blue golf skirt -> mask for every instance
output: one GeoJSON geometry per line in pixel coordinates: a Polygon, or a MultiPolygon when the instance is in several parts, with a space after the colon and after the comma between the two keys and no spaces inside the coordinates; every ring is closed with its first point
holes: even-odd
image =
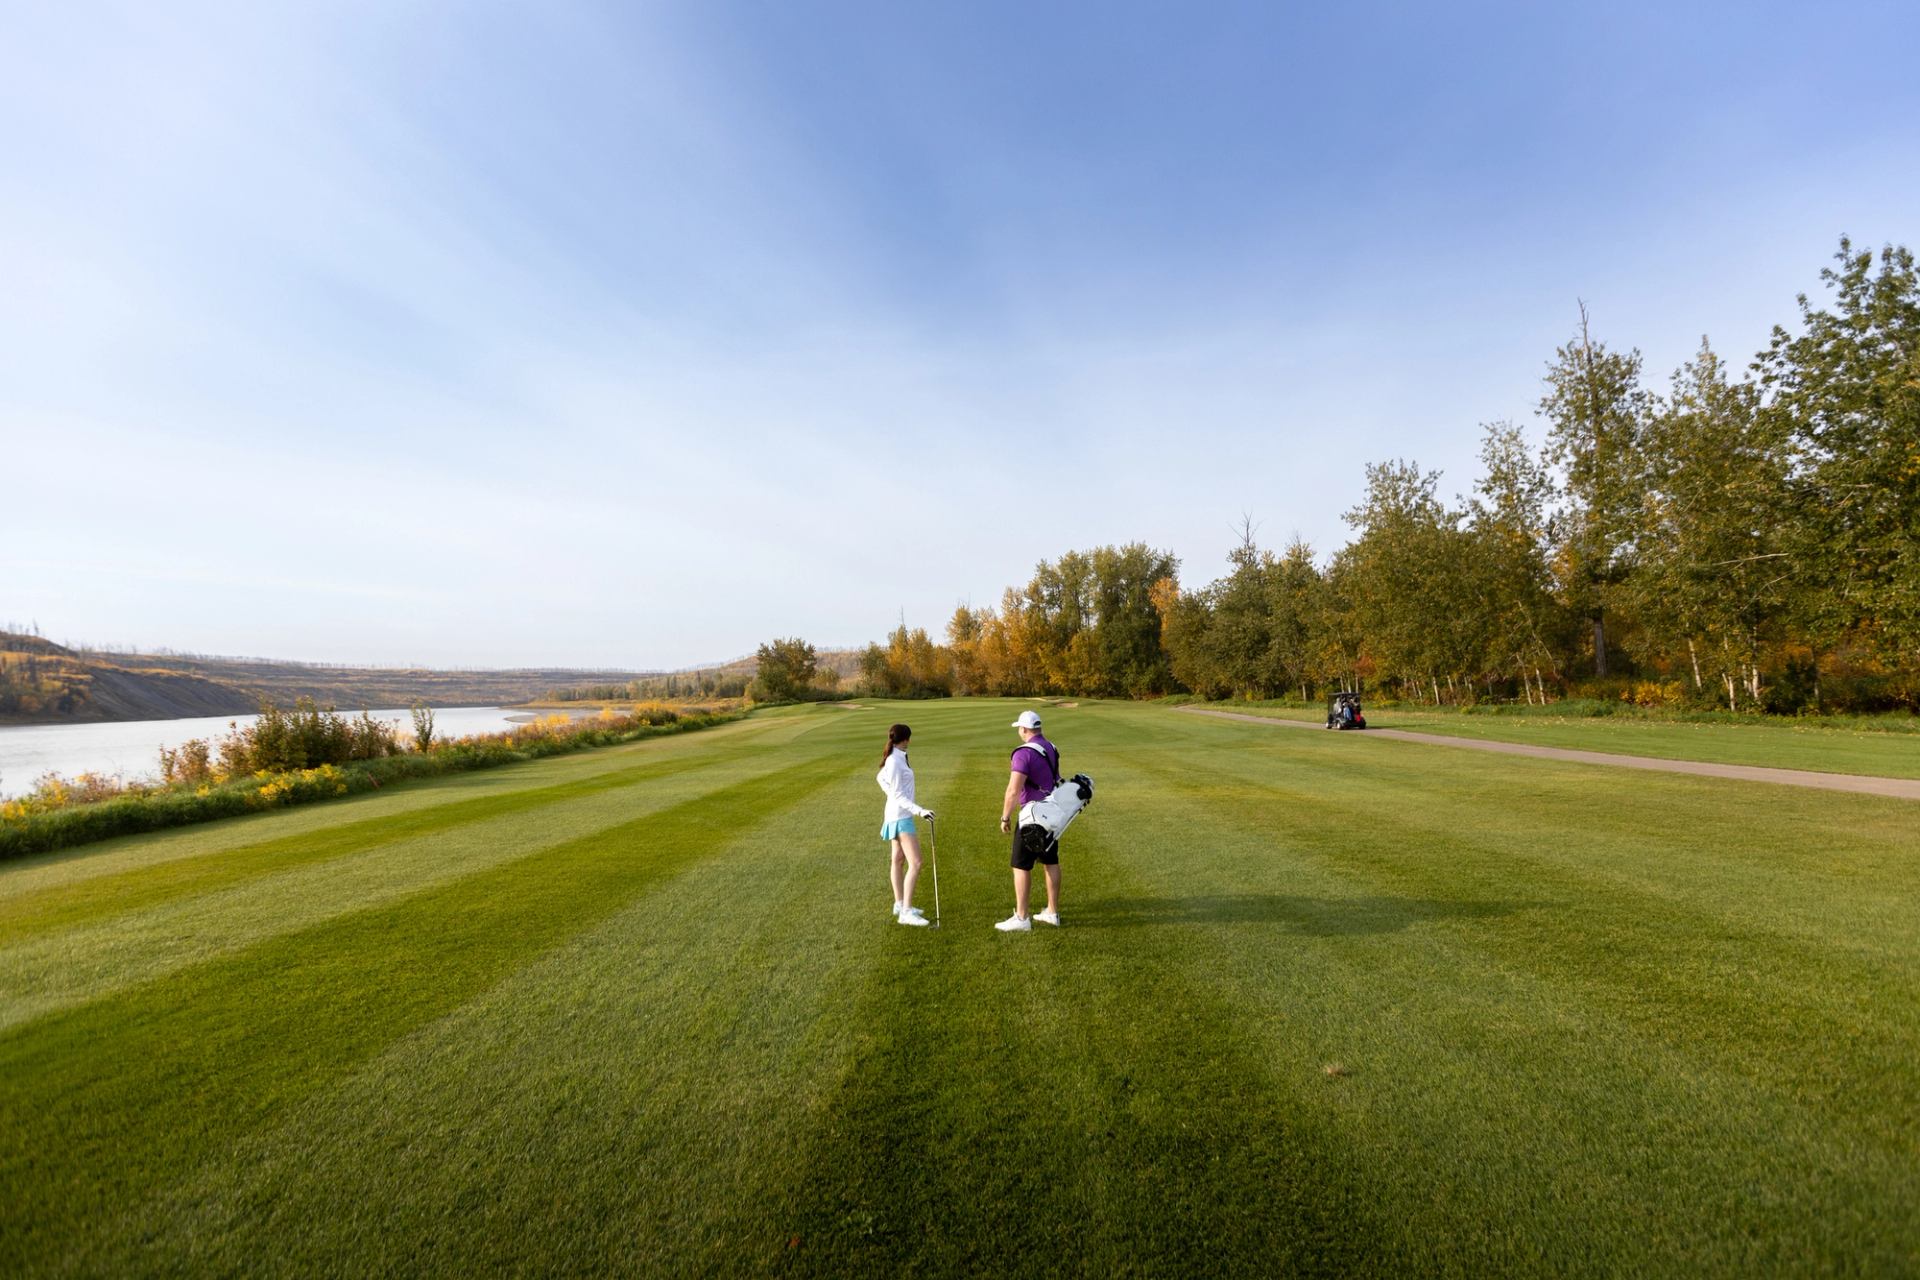
{"type": "Polygon", "coordinates": [[[913,817],[904,817],[896,820],[884,823],[881,832],[881,839],[889,842],[899,835],[917,835],[917,827],[913,817]]]}

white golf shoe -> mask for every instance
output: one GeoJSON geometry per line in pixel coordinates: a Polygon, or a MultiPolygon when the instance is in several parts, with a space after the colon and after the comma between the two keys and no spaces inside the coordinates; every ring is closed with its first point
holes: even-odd
{"type": "Polygon", "coordinates": [[[902,925],[921,927],[927,927],[930,923],[916,908],[910,907],[900,912],[897,918],[898,923],[902,925]]]}
{"type": "Polygon", "coordinates": [[[1041,923],[1056,927],[1060,926],[1060,918],[1057,912],[1050,910],[1035,913],[1032,919],[1041,923]]]}
{"type": "Polygon", "coordinates": [[[1032,921],[1030,917],[1024,917],[1016,915],[997,923],[994,927],[998,930],[1004,932],[1030,932],[1032,927],[1032,921]]]}

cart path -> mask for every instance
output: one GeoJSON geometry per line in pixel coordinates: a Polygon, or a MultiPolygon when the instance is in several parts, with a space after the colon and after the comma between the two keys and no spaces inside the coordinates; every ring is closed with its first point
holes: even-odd
{"type": "MultiPolygon", "coordinates": [[[[1920,800],[1920,780],[1657,758],[1456,737],[1394,729],[1369,729],[1361,731],[1367,738],[1383,738],[1503,754],[1607,766],[1770,783],[1915,800],[1920,800]]],[[[1177,711],[1252,723],[1325,731],[1322,723],[1180,706],[1177,711]]]]}

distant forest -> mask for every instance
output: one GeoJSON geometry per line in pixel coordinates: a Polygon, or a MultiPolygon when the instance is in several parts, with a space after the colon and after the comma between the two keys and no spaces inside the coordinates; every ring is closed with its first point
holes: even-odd
{"type": "Polygon", "coordinates": [[[1731,365],[1705,341],[1660,392],[1648,386],[1639,351],[1613,348],[1593,334],[1584,306],[1571,339],[1548,362],[1538,411],[1546,432],[1540,450],[1510,421],[1486,424],[1473,491],[1450,503],[1439,494],[1440,475],[1405,459],[1367,466],[1362,500],[1345,515],[1353,538],[1326,558],[1299,541],[1276,551],[1258,546],[1248,524],[1225,577],[1203,586],[1182,586],[1173,554],[1139,545],[1074,552],[1041,564],[1025,587],[1007,588],[998,609],[957,609],[941,642],[903,626],[863,656],[863,683],[875,693],[1151,696],[1184,690],[1208,696],[1312,697],[1330,687],[1361,684],[1421,702],[1544,701],[1572,692],[1655,705],[1685,703],[1764,711],[1920,709],[1920,279],[1908,248],[1859,251],[1843,238],[1820,299],[1798,298],[1798,317],[1744,368],[1731,365]]]}

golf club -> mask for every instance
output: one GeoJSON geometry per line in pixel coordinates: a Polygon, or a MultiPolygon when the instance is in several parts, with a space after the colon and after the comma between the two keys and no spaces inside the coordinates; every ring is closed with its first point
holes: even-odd
{"type": "Polygon", "coordinates": [[[940,924],[940,903],[938,879],[936,822],[934,818],[928,817],[928,838],[929,860],[931,865],[936,905],[936,912],[933,927],[938,928],[940,924]]]}

